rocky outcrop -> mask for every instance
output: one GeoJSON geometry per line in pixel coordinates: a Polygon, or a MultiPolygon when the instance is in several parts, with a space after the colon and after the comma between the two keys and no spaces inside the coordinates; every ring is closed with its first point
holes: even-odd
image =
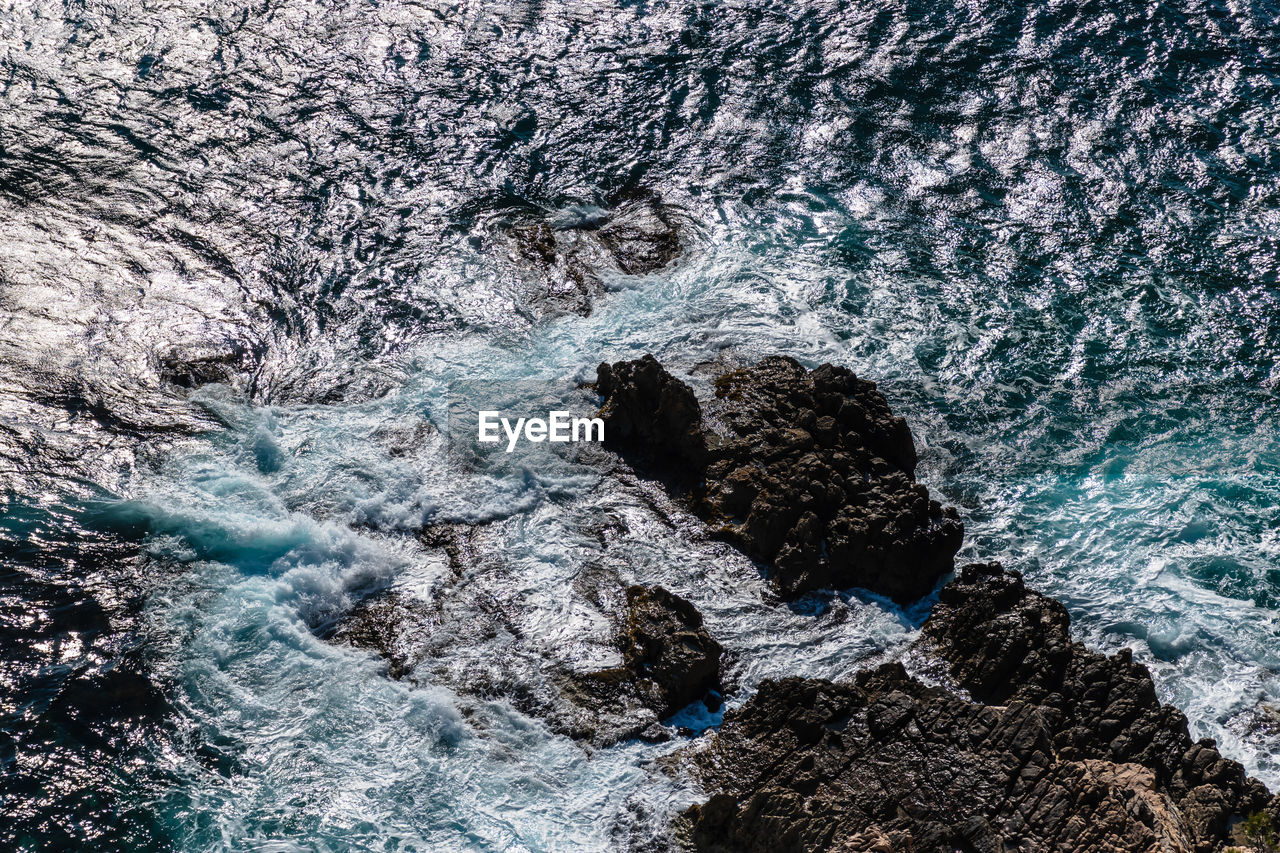
{"type": "Polygon", "coordinates": [[[1268,791],[1260,782],[1248,778],[1240,764],[1220,756],[1212,740],[1192,742],[1183,713],[1158,701],[1149,671],[1125,649],[1109,658],[1070,640],[1068,615],[1061,603],[1026,588],[1018,572],[1006,572],[997,564],[967,566],[958,579],[946,587],[922,633],[921,649],[945,662],[954,681],[979,701],[992,704],[1025,703],[1039,707],[1054,724],[1053,749],[1061,757],[1080,760],[1095,759],[1140,765],[1151,770],[1157,783],[1178,803],[1201,850],[1213,849],[1207,842],[1224,837],[1231,817],[1252,813],[1268,803],[1268,791]]]}
{"type": "Polygon", "coordinates": [[[701,616],[692,604],[660,587],[631,586],[626,590],[627,624],[619,639],[622,661],[621,666],[567,678],[566,694],[578,704],[601,714],[615,713],[619,706],[637,706],[652,712],[651,724],[668,717],[691,703],[702,700],[715,707],[719,705],[720,663],[724,648],[705,631],[701,616]]]}
{"type": "Polygon", "coordinates": [[[705,697],[719,687],[720,677],[719,667],[724,648],[706,632],[701,615],[692,604],[660,587],[631,586],[627,589],[628,625],[621,642],[627,667],[635,674],[639,692],[649,698],[647,704],[661,716],[666,717],[686,706],[705,697]]]}
{"type": "Polygon", "coordinates": [[[691,845],[700,851],[1073,851],[1211,853],[1228,842],[1231,823],[1266,806],[1270,795],[1235,762],[1222,758],[1212,741],[1191,741],[1183,714],[1157,701],[1151,677],[1124,652],[1106,657],[1070,641],[1068,616],[1060,604],[1026,588],[1020,576],[993,564],[969,566],[945,590],[916,647],[921,658],[940,662],[948,679],[971,695],[922,684],[893,663],[841,683],[793,678],[763,683],[755,697],[729,715],[712,745],[692,758],[712,798],[686,814],[691,845]]]}
{"type": "Polygon", "coordinates": [[[930,499],[927,488],[915,481],[916,451],[906,422],[892,414],[875,384],[858,378],[847,369],[826,365],[809,371],[791,358],[774,357],[719,377],[705,411],[688,385],[672,376],[650,355],[638,360],[599,365],[596,386],[604,400],[601,412],[610,442],[641,463],[661,462],[693,481],[693,509],[717,531],[751,557],[771,567],[777,589],[787,599],[815,589],[863,587],[905,603],[922,597],[951,569],[964,532],[956,512],[930,499]]]}
{"type": "Polygon", "coordinates": [[[717,380],[713,414],[720,414],[730,430],[715,442],[714,460],[705,470],[701,504],[705,516],[752,557],[775,566],[778,589],[788,597],[819,588],[862,586],[905,603],[923,596],[953,567],[953,558],[962,541],[963,529],[955,510],[943,508],[914,477],[916,454],[912,437],[904,419],[893,416],[876,384],[860,379],[846,369],[825,365],[809,372],[791,358],[768,358],[751,368],[726,374],[717,380]]]}
{"type": "MultiPolygon", "coordinates": [[[[973,564],[945,587],[907,660],[929,675],[927,682],[891,662],[842,682],[797,678],[765,681],[745,703],[727,713],[719,731],[667,758],[668,766],[693,773],[709,797],[677,821],[684,843],[702,853],[845,851],[908,853],[1221,853],[1228,848],[1268,850],[1265,840],[1280,817],[1280,802],[1209,740],[1193,741],[1182,713],[1159,702],[1150,673],[1125,650],[1108,657],[1072,641],[1067,610],[997,564],[973,564]]],[[[719,376],[705,399],[648,356],[598,367],[607,439],[639,469],[661,473],[650,489],[670,488],[726,539],[772,568],[774,581],[785,596],[821,586],[865,586],[904,601],[923,595],[949,569],[961,535],[959,522],[914,481],[915,442],[874,385],[829,364],[809,371],[791,359],[773,358],[719,376]]],[[[463,695],[505,700],[565,735],[603,747],[630,738],[665,740],[674,732],[661,722],[699,699],[718,708],[722,650],[691,603],[658,586],[625,585],[626,565],[608,567],[607,552],[569,573],[574,606],[553,611],[581,617],[542,636],[517,600],[474,527],[458,526],[423,542],[444,549],[452,572],[425,600],[385,591],[356,606],[334,636],[380,652],[397,676],[449,685],[463,695]]]]}
{"type": "Polygon", "coordinates": [[[605,399],[600,414],[606,425],[606,438],[610,444],[645,462],[666,468],[676,467],[696,471],[701,470],[708,458],[699,402],[689,386],[671,375],[651,354],[642,358],[613,364],[601,363],[597,369],[596,390],[605,399]]]}
{"type": "Polygon", "coordinates": [[[703,758],[702,772],[714,782],[715,796],[689,813],[695,849],[729,853],[879,849],[896,853],[1026,850],[1186,851],[1193,848],[1168,796],[1157,789],[1150,772],[1136,765],[1061,760],[1052,753],[1052,727],[1038,707],[1019,703],[1005,707],[982,706],[912,680],[898,664],[890,664],[843,684],[794,678],[765,683],[747,706],[730,714],[713,751],[703,758]]]}

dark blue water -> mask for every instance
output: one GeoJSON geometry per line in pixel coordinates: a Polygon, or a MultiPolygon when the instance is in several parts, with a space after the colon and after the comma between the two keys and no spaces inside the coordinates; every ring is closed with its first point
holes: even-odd
{"type": "Polygon", "coordinates": [[[695,601],[732,655],[733,704],[771,674],[840,675],[911,640],[913,620],[858,595],[794,610],[767,605],[752,566],[585,464],[524,460],[470,469],[427,426],[452,400],[517,380],[535,403],[571,394],[598,361],[652,351],[678,371],[775,352],[847,365],[878,382],[916,431],[924,480],[965,514],[968,557],[1002,558],[1070,606],[1080,638],[1105,649],[1127,646],[1152,667],[1162,695],[1272,786],[1280,782],[1280,281],[1280,8],[1275,3],[1087,4],[628,3],[218,2],[0,3],[0,807],[0,848],[28,850],[625,850],[662,842],[670,816],[701,794],[654,763],[680,743],[586,751],[499,699],[476,701],[453,688],[469,672],[536,688],[547,648],[598,652],[600,624],[577,584],[584,565],[611,560],[626,579],[660,582],[695,601]],[[469,580],[478,625],[497,601],[509,631],[440,625],[432,665],[413,683],[389,681],[374,658],[319,638],[366,590],[389,586],[429,596],[447,570],[419,530],[447,521],[482,522],[483,565],[469,580]],[[656,212],[677,228],[682,254],[657,272],[629,274],[584,225],[656,212]],[[520,241],[540,222],[560,230],[550,267],[520,241]],[[596,518],[624,519],[630,531],[602,551],[596,518]]]}

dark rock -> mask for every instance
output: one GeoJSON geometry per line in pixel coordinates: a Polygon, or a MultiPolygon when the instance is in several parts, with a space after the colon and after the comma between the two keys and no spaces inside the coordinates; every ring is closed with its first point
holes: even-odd
{"type": "MultiPolygon", "coordinates": [[[[609,714],[620,706],[639,706],[655,714],[653,722],[667,717],[716,690],[720,683],[720,660],[724,649],[705,631],[702,618],[692,604],[660,587],[631,586],[626,590],[627,624],[618,641],[623,660],[621,666],[596,672],[575,675],[568,679],[566,694],[578,704],[602,714],[609,714]]],[[[639,729],[629,736],[643,735],[639,729]]]]}
{"type": "Polygon", "coordinates": [[[997,563],[965,566],[958,579],[943,589],[940,600],[922,631],[921,648],[945,661],[956,684],[984,703],[1024,702],[1038,706],[1055,724],[1052,746],[1061,756],[1139,764],[1153,772],[1157,784],[1171,795],[1187,815],[1198,850],[1210,850],[1224,835],[1229,816],[1248,814],[1265,806],[1269,798],[1264,786],[1247,777],[1241,764],[1222,758],[1212,740],[1191,741],[1185,717],[1178,709],[1160,704],[1148,668],[1133,661],[1128,649],[1108,657],[1070,640],[1068,615],[1061,603],[1026,588],[1019,573],[1002,569],[997,563]]]}
{"type": "Polygon", "coordinates": [[[715,397],[704,412],[690,387],[672,376],[650,355],[637,360],[598,366],[596,387],[605,400],[600,414],[606,424],[606,438],[625,453],[647,464],[663,463],[696,482],[694,510],[749,556],[773,567],[773,579],[784,598],[821,588],[863,587],[906,603],[924,595],[950,570],[964,532],[955,510],[941,507],[913,477],[917,454],[906,422],[892,414],[877,387],[846,370],[826,364],[810,372],[793,359],[774,357],[717,378],[715,397]]]}
{"type": "Polygon", "coordinates": [[[1264,785],[1246,777],[1240,764],[1221,758],[1212,741],[1191,742],[1183,715],[1157,701],[1150,675],[1126,653],[1106,657],[1069,640],[1069,619],[1061,604],[1025,588],[1020,576],[993,564],[969,566],[945,590],[923,632],[916,653],[943,661],[949,678],[976,701],[918,682],[898,664],[888,664],[843,683],[797,678],[765,682],[749,702],[731,713],[710,747],[691,756],[711,799],[685,814],[690,843],[700,851],[764,851],[873,850],[900,851],[1172,851],[1202,853],[1219,850],[1240,818],[1273,807],[1264,785]]]}
{"type": "Polygon", "coordinates": [[[723,648],[705,630],[702,617],[692,604],[660,587],[631,586],[627,591],[629,622],[622,644],[626,665],[636,674],[641,694],[654,697],[651,707],[661,716],[665,717],[700,699],[719,686],[719,666],[723,648]]]}
{"type": "Polygon", "coordinates": [[[1153,775],[1142,767],[1102,761],[1066,761],[1052,752],[1052,726],[1038,707],[1022,703],[989,708],[912,680],[898,664],[889,664],[842,684],[795,678],[763,682],[756,697],[728,716],[711,749],[694,757],[702,777],[715,793],[708,802],[687,812],[691,843],[696,850],[775,853],[841,850],[939,851],[1115,851],[1188,850],[1185,827],[1167,795],[1157,790],[1153,775]]]}
{"type": "Polygon", "coordinates": [[[778,588],[787,598],[818,588],[861,586],[905,602],[922,597],[952,568],[953,557],[962,542],[963,529],[954,510],[942,508],[914,478],[916,451],[906,421],[893,415],[878,388],[847,370],[826,364],[810,372],[792,359],[775,357],[718,378],[710,417],[724,421],[731,432],[712,441],[715,460],[706,470],[701,501],[702,514],[752,557],[775,566],[778,588]]]}
{"type": "Polygon", "coordinates": [[[622,586],[608,573],[583,569],[584,603],[613,625],[592,652],[592,640],[585,636],[563,649],[522,634],[519,614],[479,584],[480,562],[472,551],[474,529],[459,525],[434,527],[423,540],[444,549],[455,576],[438,585],[429,601],[393,588],[372,593],[357,603],[335,626],[317,629],[328,640],[372,651],[387,661],[390,677],[447,685],[461,694],[486,699],[506,699],[523,712],[543,720],[554,731],[601,746],[632,738],[656,742],[671,737],[661,721],[698,699],[718,706],[722,649],[704,628],[702,617],[690,603],[660,587],[622,586]],[[605,669],[583,669],[582,655],[596,655],[605,669]],[[502,655],[485,654],[501,636],[509,644],[502,655]]]}
{"type": "Polygon", "coordinates": [[[215,346],[196,347],[187,349],[171,349],[158,357],[158,370],[160,378],[163,382],[189,389],[208,384],[234,382],[238,376],[251,372],[254,363],[262,354],[245,341],[228,339],[215,346]]]}
{"type": "Polygon", "coordinates": [[[596,389],[605,399],[601,413],[606,425],[606,442],[667,464],[699,466],[705,461],[706,448],[701,425],[701,410],[692,389],[669,374],[651,354],[633,361],[598,365],[596,389]]]}

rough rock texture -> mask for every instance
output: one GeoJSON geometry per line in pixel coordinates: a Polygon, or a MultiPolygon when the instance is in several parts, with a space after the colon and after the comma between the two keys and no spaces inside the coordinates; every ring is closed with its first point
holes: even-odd
{"type": "Polygon", "coordinates": [[[640,359],[599,365],[597,371],[596,390],[605,398],[600,415],[606,424],[606,440],[611,444],[654,463],[700,470],[708,459],[698,400],[689,386],[671,375],[651,354],[640,359]]]}
{"type": "Polygon", "coordinates": [[[762,684],[758,695],[741,710],[731,713],[703,769],[718,791],[709,802],[690,811],[695,848],[705,851],[766,851],[873,850],[910,851],[1095,850],[1138,851],[1191,849],[1169,798],[1157,790],[1149,771],[1134,765],[1061,760],[1051,753],[1052,730],[1040,709],[1022,703],[996,708],[966,702],[940,688],[928,688],[907,676],[899,664],[860,674],[852,685],[794,678],[762,684]]]}
{"type": "Polygon", "coordinates": [[[990,703],[1026,702],[1038,706],[1054,724],[1053,748],[1060,757],[1137,763],[1153,771],[1158,784],[1176,799],[1201,849],[1212,849],[1206,842],[1224,837],[1231,815],[1245,815],[1262,808],[1270,797],[1262,783],[1248,778],[1239,763],[1221,757],[1212,740],[1191,741],[1185,716],[1175,708],[1159,704],[1148,669],[1134,662],[1126,649],[1109,658],[1070,640],[1068,613],[1060,603],[1026,588],[1019,573],[1005,571],[997,564],[967,566],[958,580],[944,588],[941,599],[922,632],[921,647],[947,662],[952,677],[978,701],[990,703]]]}
{"type": "Polygon", "coordinates": [[[941,507],[913,477],[917,453],[904,419],[893,416],[877,387],[846,370],[826,364],[810,372],[791,358],[773,357],[719,377],[705,413],[688,385],[673,377],[650,355],[638,360],[599,365],[596,386],[602,397],[607,440],[642,461],[662,460],[697,482],[693,507],[711,525],[750,556],[772,567],[774,583],[785,598],[822,588],[863,587],[906,603],[924,595],[951,569],[964,532],[955,510],[941,507]]]}
{"type": "Polygon", "coordinates": [[[966,566],[960,579],[948,586],[923,632],[918,653],[941,660],[954,682],[970,691],[974,702],[940,687],[926,687],[894,663],[859,675],[850,684],[794,678],[763,683],[757,695],[732,713],[708,749],[692,757],[712,798],[686,814],[692,847],[704,851],[884,850],[889,851],[1169,851],[1209,853],[1228,843],[1230,823],[1268,805],[1269,793],[1236,763],[1222,758],[1211,741],[1191,742],[1183,715],[1159,704],[1148,672],[1123,653],[1108,658],[1069,641],[1067,612],[1056,602],[1025,588],[1019,575],[993,565],[966,566]]]}
{"type": "MultiPolygon", "coordinates": [[[[705,630],[701,616],[692,604],[660,587],[631,586],[626,590],[627,620],[625,631],[618,639],[624,662],[618,667],[571,677],[568,695],[581,705],[609,714],[621,704],[636,704],[653,712],[658,720],[668,717],[693,702],[713,696],[720,683],[720,660],[724,650],[705,630]]],[[[710,704],[718,705],[718,699],[712,697],[710,704]]]]}

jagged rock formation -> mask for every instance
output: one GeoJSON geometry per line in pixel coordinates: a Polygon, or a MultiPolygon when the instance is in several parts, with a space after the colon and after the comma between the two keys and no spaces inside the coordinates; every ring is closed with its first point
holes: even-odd
{"type": "Polygon", "coordinates": [[[703,469],[708,457],[700,405],[692,389],[666,371],[651,354],[637,360],[598,365],[596,389],[604,399],[600,415],[606,424],[606,437],[609,443],[646,462],[668,467],[681,466],[696,471],[703,469]]]}
{"type": "Polygon", "coordinates": [[[1040,708],[1054,725],[1053,749],[1061,757],[1080,760],[1093,759],[1139,764],[1152,771],[1158,784],[1176,800],[1196,840],[1224,838],[1230,817],[1262,809],[1270,797],[1260,781],[1249,779],[1239,763],[1221,757],[1211,739],[1192,743],[1183,713],[1158,701],[1148,669],[1134,662],[1126,649],[1109,658],[1070,640],[1068,615],[1061,603],[1026,588],[1020,575],[993,564],[968,566],[958,580],[944,588],[941,599],[922,632],[921,646],[945,661],[954,680],[977,700],[991,704],[1026,703],[1040,708]]]}
{"type": "Polygon", "coordinates": [[[751,557],[771,566],[778,591],[788,599],[818,588],[864,587],[906,603],[921,597],[949,570],[964,533],[956,512],[930,499],[926,488],[914,480],[916,452],[906,421],[893,415],[875,384],[860,379],[846,369],[826,364],[810,372],[793,359],[771,356],[753,367],[727,373],[716,380],[716,392],[705,413],[689,386],[670,375],[651,355],[634,361],[599,365],[596,386],[604,398],[601,413],[609,440],[641,463],[660,461],[695,480],[693,507],[700,516],[751,557]]]}
{"type": "Polygon", "coordinates": [[[1228,842],[1231,822],[1267,806],[1270,794],[1235,762],[1221,758],[1212,741],[1191,742],[1183,714],[1158,702],[1149,674],[1125,652],[1108,658],[1070,641],[1068,616],[1059,603],[1025,588],[1019,575],[993,564],[969,566],[945,591],[922,633],[917,653],[943,662],[949,676],[977,701],[913,680],[899,664],[888,664],[843,684],[794,678],[763,683],[755,697],[730,714],[709,749],[692,757],[712,798],[687,813],[690,842],[699,851],[1011,851],[1211,853],[1228,842]]]}
{"type": "MultiPolygon", "coordinates": [[[[927,685],[896,662],[841,682],[799,678],[765,681],[714,735],[676,754],[669,766],[694,773],[710,797],[677,821],[686,846],[702,853],[808,853],[812,851],[907,853],[1220,853],[1238,843],[1248,825],[1261,838],[1280,816],[1280,801],[1207,740],[1192,741],[1184,715],[1158,701],[1150,675],[1126,650],[1107,657],[1072,641],[1067,610],[996,564],[974,564],[944,589],[910,656],[939,683],[927,685]]],[[[922,595],[948,570],[962,535],[959,522],[914,481],[915,448],[909,431],[873,385],[829,364],[810,371],[790,359],[772,358],[717,378],[714,398],[700,402],[691,388],[650,357],[598,367],[607,438],[639,468],[661,473],[660,484],[686,496],[698,514],[742,550],[771,565],[778,588],[787,595],[821,586],[863,585],[906,601],[922,595]]],[[[501,594],[500,573],[481,570],[489,550],[475,540],[478,528],[460,527],[437,539],[455,571],[430,604],[385,592],[358,605],[334,636],[386,656],[395,675],[451,685],[466,695],[506,699],[561,733],[602,746],[630,738],[665,740],[672,732],[658,723],[693,701],[719,702],[721,650],[692,604],[660,587],[623,585],[620,572],[592,564],[574,571],[573,589],[600,635],[578,638],[572,654],[522,636],[519,607],[501,594]],[[500,661],[482,648],[496,634],[511,638],[500,661]],[[444,646],[477,650],[444,664],[436,656],[444,646]]]]}

